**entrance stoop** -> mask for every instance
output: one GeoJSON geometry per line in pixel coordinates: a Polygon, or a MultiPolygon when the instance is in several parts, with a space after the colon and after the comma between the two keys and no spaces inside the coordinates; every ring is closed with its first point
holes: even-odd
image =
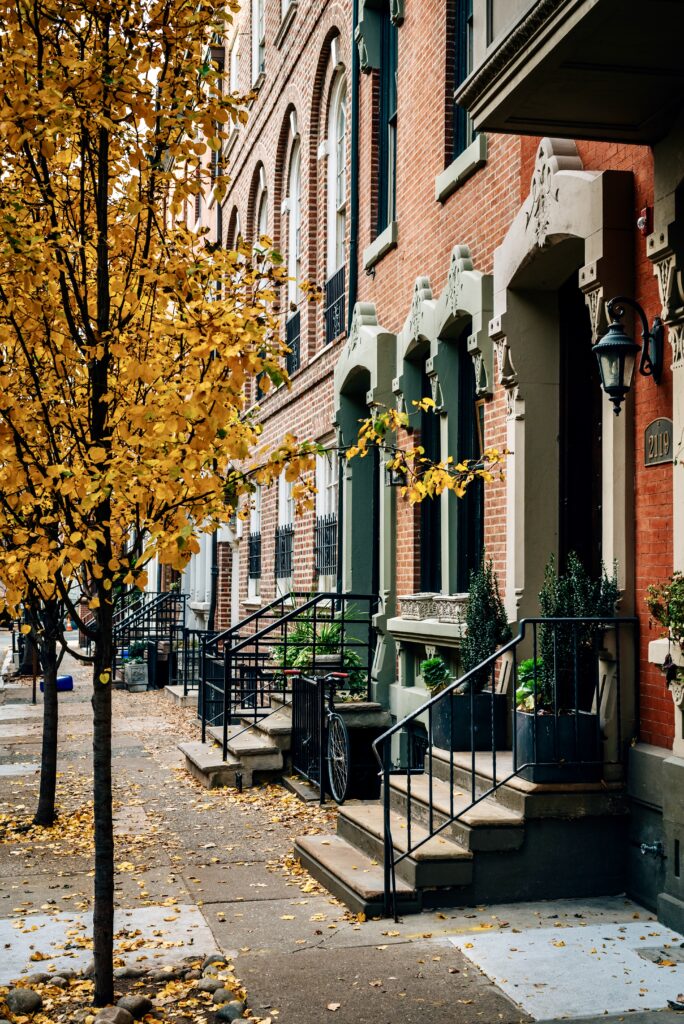
{"type": "MultiPolygon", "coordinates": [[[[624,786],[616,783],[541,785],[514,778],[473,806],[471,756],[464,754],[453,775],[453,814],[464,813],[435,836],[434,832],[451,818],[452,799],[448,755],[432,749],[432,774],[412,774],[409,795],[407,775],[390,776],[390,825],[396,858],[411,846],[413,853],[396,864],[398,913],[409,913],[441,906],[471,906],[483,903],[617,894],[624,891],[626,882],[628,809],[624,786]],[[410,833],[406,809],[411,800],[410,833]],[[432,829],[428,820],[432,802],[432,829]]],[[[374,915],[384,913],[384,807],[383,800],[349,803],[340,808],[336,835],[300,837],[294,849],[308,871],[354,911],[374,915]]],[[[475,772],[475,793],[484,793],[491,787],[491,776],[482,765],[475,772]]]]}
{"type": "Polygon", "coordinates": [[[221,727],[208,727],[207,732],[208,741],[204,743],[197,741],[180,744],[179,749],[185,756],[187,770],[207,788],[225,787],[250,788],[255,782],[282,774],[290,745],[291,716],[289,707],[284,706],[262,721],[242,718],[239,724],[230,726],[228,730],[227,756],[225,762],[222,757],[223,731],[221,727]]]}

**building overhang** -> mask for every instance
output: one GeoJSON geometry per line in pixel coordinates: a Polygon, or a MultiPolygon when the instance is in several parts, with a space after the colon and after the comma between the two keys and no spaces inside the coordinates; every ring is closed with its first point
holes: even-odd
{"type": "Polygon", "coordinates": [[[537,0],[499,43],[494,46],[456,93],[456,101],[468,110],[478,131],[589,139],[651,145],[663,137],[684,98],[684,63],[681,49],[684,26],[684,5],[676,0],[650,0],[646,5],[636,0],[537,0]]]}

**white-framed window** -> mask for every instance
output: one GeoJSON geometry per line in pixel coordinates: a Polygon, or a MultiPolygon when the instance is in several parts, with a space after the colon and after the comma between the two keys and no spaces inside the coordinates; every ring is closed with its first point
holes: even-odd
{"type": "Polygon", "coordinates": [[[329,279],[345,262],[346,215],[347,199],[347,93],[345,76],[341,73],[334,84],[330,108],[328,131],[327,234],[328,240],[327,269],[329,279]]]}
{"type": "Polygon", "coordinates": [[[288,278],[288,301],[296,305],[298,295],[299,283],[301,279],[301,149],[299,139],[295,139],[292,150],[288,178],[288,278]]]}
{"type": "Polygon", "coordinates": [[[252,497],[252,503],[250,511],[248,539],[248,599],[258,598],[260,593],[262,540],[261,533],[261,506],[262,492],[261,485],[257,485],[252,497]]]}
{"type": "MultiPolygon", "coordinates": [[[[236,37],[229,52],[228,68],[229,70],[229,91],[231,95],[237,94],[239,87],[239,37],[236,37]]],[[[230,131],[233,132],[238,128],[238,122],[231,119],[230,126],[230,131]]]]}
{"type": "Polygon", "coordinates": [[[318,579],[318,587],[320,591],[331,591],[335,589],[337,574],[338,483],[339,459],[337,451],[330,451],[316,456],[316,515],[315,538],[315,567],[318,579]]]}
{"type": "Polygon", "coordinates": [[[275,567],[276,587],[279,594],[287,594],[291,592],[292,588],[294,545],[294,526],[295,504],[293,496],[293,486],[291,482],[287,481],[284,472],[278,477],[278,510],[276,535],[275,539],[276,551],[275,567]]]}
{"type": "Polygon", "coordinates": [[[265,70],[265,0],[252,0],[252,81],[254,82],[265,70]]]}

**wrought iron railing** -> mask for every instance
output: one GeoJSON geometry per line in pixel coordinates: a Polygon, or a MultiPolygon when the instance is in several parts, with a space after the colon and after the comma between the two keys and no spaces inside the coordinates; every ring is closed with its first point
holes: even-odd
{"type": "Polygon", "coordinates": [[[288,375],[292,375],[301,366],[301,344],[300,340],[301,330],[301,323],[300,312],[296,311],[287,318],[286,323],[286,343],[289,350],[286,356],[286,367],[288,375]]]}
{"type": "Polygon", "coordinates": [[[275,578],[279,580],[291,578],[293,573],[293,552],[294,526],[291,524],[285,524],[277,527],[275,533],[275,578]]]}
{"type": "Polygon", "coordinates": [[[377,609],[377,598],[368,595],[354,594],[321,593],[313,595],[296,593],[282,596],[251,615],[236,626],[218,635],[206,644],[199,704],[203,741],[208,726],[223,726],[224,758],[227,749],[228,729],[231,722],[242,719],[257,721],[280,703],[289,703],[292,691],[284,670],[296,667],[315,675],[317,670],[343,669],[348,675],[349,689],[367,699],[370,695],[372,666],[375,649],[375,628],[373,618],[377,609]]]}
{"type": "Polygon", "coordinates": [[[373,744],[383,783],[385,912],[396,916],[396,867],[433,837],[443,832],[516,776],[538,783],[600,782],[605,770],[612,775],[625,759],[622,713],[625,684],[622,630],[631,629],[633,642],[627,673],[632,690],[630,699],[637,708],[638,680],[638,618],[535,618],[520,621],[519,635],[380,736],[373,744]],[[399,803],[406,816],[406,832],[402,835],[401,852],[394,845],[391,826],[392,804],[399,803]],[[449,781],[449,806],[433,800],[433,768],[439,759],[440,777],[449,781]],[[413,797],[420,790],[420,828],[415,827],[413,797]],[[519,655],[521,647],[526,657],[521,661],[519,655]]]}
{"type": "Polygon", "coordinates": [[[315,529],[314,551],[315,557],[315,569],[318,576],[335,575],[337,568],[337,517],[334,513],[317,517],[315,529]]]}
{"type": "Polygon", "coordinates": [[[250,579],[259,579],[261,576],[261,532],[250,532],[248,536],[248,574],[250,579]]]}
{"type": "Polygon", "coordinates": [[[327,280],[325,287],[325,341],[328,345],[341,335],[345,328],[345,269],[344,265],[327,280]]]}
{"type": "Polygon", "coordinates": [[[199,690],[201,684],[204,653],[206,644],[218,635],[219,631],[211,630],[185,628],[183,632],[182,645],[182,657],[180,658],[179,669],[184,697],[191,691],[199,690]]]}
{"type": "Polygon", "coordinates": [[[185,620],[186,595],[172,591],[148,595],[141,603],[135,602],[128,614],[119,620],[114,629],[114,641],[112,661],[112,679],[116,676],[117,662],[128,658],[134,644],[144,645],[140,652],[146,658],[148,653],[148,644],[168,643],[168,649],[164,652],[169,660],[168,684],[176,684],[178,677],[178,652],[182,642],[185,620]]]}

